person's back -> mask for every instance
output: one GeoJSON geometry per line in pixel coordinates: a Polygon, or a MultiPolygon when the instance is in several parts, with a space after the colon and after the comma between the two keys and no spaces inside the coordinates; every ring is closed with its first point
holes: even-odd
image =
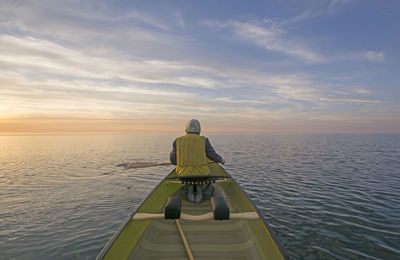
{"type": "Polygon", "coordinates": [[[209,169],[207,163],[206,148],[206,138],[197,134],[193,133],[189,133],[176,139],[176,161],[177,165],[176,169],[177,173],[183,176],[192,175],[198,175],[209,174],[209,169]]]}
{"type": "MultiPolygon", "coordinates": [[[[187,123],[185,130],[186,135],[177,138],[173,143],[173,149],[170,155],[171,163],[177,166],[175,171],[180,175],[184,176],[195,175],[205,175],[210,173],[208,166],[208,159],[217,163],[224,163],[225,161],[215,151],[206,137],[200,135],[200,124],[197,120],[193,119],[187,123]]],[[[185,186],[184,194],[186,190],[189,201],[194,202],[201,202],[203,197],[203,187],[200,185],[195,186],[193,185],[185,186]],[[196,200],[194,197],[194,191],[196,191],[196,200]]],[[[212,184],[205,188],[208,189],[212,189],[212,184]]]]}

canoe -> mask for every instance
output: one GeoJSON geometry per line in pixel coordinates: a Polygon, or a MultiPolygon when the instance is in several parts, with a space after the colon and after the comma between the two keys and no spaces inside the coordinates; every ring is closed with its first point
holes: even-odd
{"type": "Polygon", "coordinates": [[[173,171],[163,179],[130,215],[115,233],[99,254],[96,259],[232,259],[286,259],[280,247],[271,228],[265,223],[255,207],[241,188],[234,180],[230,174],[217,164],[209,164],[210,176],[196,176],[185,179],[173,171]],[[200,203],[190,203],[182,196],[182,189],[185,184],[212,182],[214,187],[213,196],[204,200],[200,203]]]}

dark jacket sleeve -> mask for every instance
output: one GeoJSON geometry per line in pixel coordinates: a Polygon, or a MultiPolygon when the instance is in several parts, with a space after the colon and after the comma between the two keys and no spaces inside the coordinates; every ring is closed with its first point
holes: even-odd
{"type": "Polygon", "coordinates": [[[206,154],[209,159],[217,163],[221,163],[222,161],[222,157],[216,153],[214,149],[208,139],[207,137],[206,140],[206,154]]]}
{"type": "Polygon", "coordinates": [[[174,165],[178,164],[176,162],[176,138],[173,143],[173,148],[170,154],[170,162],[174,165]]]}

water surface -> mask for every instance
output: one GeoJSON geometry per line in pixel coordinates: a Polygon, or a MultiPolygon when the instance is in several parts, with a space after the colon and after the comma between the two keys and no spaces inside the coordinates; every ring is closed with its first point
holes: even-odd
{"type": "MultiPolygon", "coordinates": [[[[256,205],[267,222],[271,225],[290,259],[398,259],[400,252],[400,135],[303,135],[249,134],[227,135],[208,135],[214,147],[227,161],[225,168],[232,174],[256,205]]],[[[170,166],[125,170],[115,165],[125,162],[144,161],[167,162],[174,135],[137,134],[133,135],[42,136],[0,136],[0,259],[93,259],[127,216],[151,190],[174,167],[170,166]]]]}

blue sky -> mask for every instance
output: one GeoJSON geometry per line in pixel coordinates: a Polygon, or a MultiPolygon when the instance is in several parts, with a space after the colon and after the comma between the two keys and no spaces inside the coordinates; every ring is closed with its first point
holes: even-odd
{"type": "Polygon", "coordinates": [[[0,9],[0,131],[102,131],[127,131],[159,129],[180,130],[188,119],[197,118],[211,131],[387,133],[400,133],[399,75],[400,61],[400,1],[331,0],[289,1],[72,1],[1,1],[0,9]]]}

